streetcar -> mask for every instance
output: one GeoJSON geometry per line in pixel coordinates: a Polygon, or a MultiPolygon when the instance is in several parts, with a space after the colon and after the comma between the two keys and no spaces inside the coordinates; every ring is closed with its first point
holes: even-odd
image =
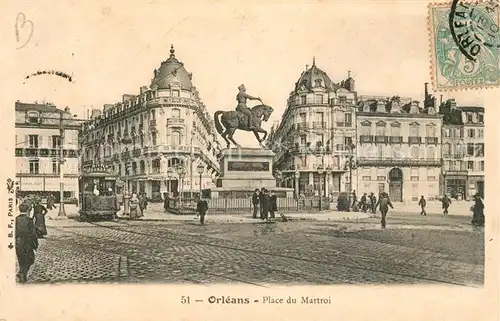
{"type": "Polygon", "coordinates": [[[81,220],[98,219],[111,219],[115,218],[119,208],[117,200],[117,193],[116,188],[117,176],[113,174],[103,166],[94,166],[85,170],[79,178],[79,201],[80,205],[79,214],[81,220]]]}

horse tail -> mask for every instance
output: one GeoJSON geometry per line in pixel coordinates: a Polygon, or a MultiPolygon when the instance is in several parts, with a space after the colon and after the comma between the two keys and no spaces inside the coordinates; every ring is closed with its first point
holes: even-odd
{"type": "Polygon", "coordinates": [[[215,126],[218,133],[221,134],[224,132],[224,128],[222,126],[221,122],[219,120],[219,115],[223,114],[225,112],[221,111],[216,111],[214,115],[215,126]]]}

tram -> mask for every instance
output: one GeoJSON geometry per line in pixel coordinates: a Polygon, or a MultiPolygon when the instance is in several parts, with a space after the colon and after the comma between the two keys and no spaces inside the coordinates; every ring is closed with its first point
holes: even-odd
{"type": "Polygon", "coordinates": [[[79,214],[81,220],[94,219],[100,218],[107,219],[112,219],[116,217],[116,214],[119,210],[119,206],[117,200],[116,186],[117,176],[113,174],[103,166],[96,166],[84,170],[83,174],[79,176],[79,199],[80,207],[79,214]]]}

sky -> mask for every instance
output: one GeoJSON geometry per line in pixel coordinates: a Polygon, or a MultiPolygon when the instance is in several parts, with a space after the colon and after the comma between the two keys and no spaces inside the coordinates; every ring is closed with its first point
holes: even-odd
{"type": "MultiPolygon", "coordinates": [[[[138,94],[140,86],[149,86],[155,69],[168,57],[171,44],[175,47],[177,57],[193,75],[192,80],[209,112],[234,109],[237,87],[244,83],[249,94],[261,97],[264,102],[276,109],[269,122],[280,120],[288,97],[300,75],[315,57],[317,66],[328,74],[335,83],[346,78],[349,70],[356,83],[358,95],[398,95],[423,101],[424,82],[430,82],[429,42],[427,27],[427,1],[408,1],[286,1],[247,2],[229,1],[151,2],[83,2],[79,4],[47,1],[11,4],[4,13],[14,21],[20,11],[33,23],[33,35],[24,48],[2,50],[2,59],[9,62],[3,72],[4,92],[21,101],[49,101],[61,107],[67,106],[82,118],[86,108],[102,108],[103,104],[119,102],[123,94],[138,94]],[[23,77],[39,70],[56,70],[72,75],[72,82],[60,77],[46,75],[27,79],[23,77]]],[[[483,105],[480,92],[468,91],[450,95],[445,93],[444,98],[455,97],[459,105],[483,105]]],[[[2,29],[2,39],[8,39],[15,45],[15,35],[12,27],[2,29]]],[[[28,35],[21,32],[20,38],[28,39],[28,35]]]]}

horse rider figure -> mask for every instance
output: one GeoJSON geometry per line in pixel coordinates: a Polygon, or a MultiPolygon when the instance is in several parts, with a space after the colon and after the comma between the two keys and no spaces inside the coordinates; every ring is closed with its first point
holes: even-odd
{"type": "Polygon", "coordinates": [[[238,104],[236,108],[236,111],[240,112],[245,115],[247,116],[247,128],[250,130],[254,129],[253,114],[250,108],[248,108],[246,104],[247,100],[247,99],[260,101],[262,104],[262,102],[261,98],[257,98],[249,95],[246,93],[246,89],[244,85],[243,84],[238,87],[239,91],[236,98],[238,104]]]}

